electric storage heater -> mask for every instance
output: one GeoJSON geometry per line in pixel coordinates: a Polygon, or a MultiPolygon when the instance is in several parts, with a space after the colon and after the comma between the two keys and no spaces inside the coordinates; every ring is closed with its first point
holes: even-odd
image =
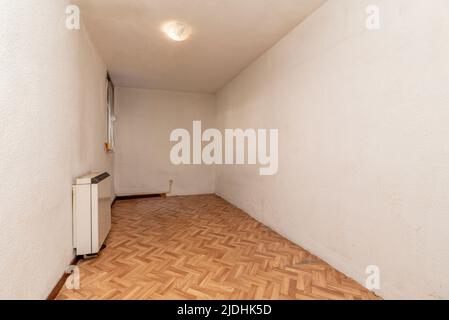
{"type": "Polygon", "coordinates": [[[86,255],[97,254],[100,250],[111,228],[112,180],[109,174],[105,172],[101,174],[95,173],[78,178],[73,188],[73,235],[74,247],[76,250],[76,255],[86,255]]]}

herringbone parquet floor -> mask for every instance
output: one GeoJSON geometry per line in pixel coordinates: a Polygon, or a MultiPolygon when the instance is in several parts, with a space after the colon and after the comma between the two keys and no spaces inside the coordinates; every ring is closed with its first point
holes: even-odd
{"type": "Polygon", "coordinates": [[[262,225],[240,210],[215,195],[196,196],[118,201],[113,208],[113,226],[105,248],[97,259],[80,261],[81,288],[77,290],[62,289],[56,299],[378,299],[375,295],[316,257],[262,225]]]}

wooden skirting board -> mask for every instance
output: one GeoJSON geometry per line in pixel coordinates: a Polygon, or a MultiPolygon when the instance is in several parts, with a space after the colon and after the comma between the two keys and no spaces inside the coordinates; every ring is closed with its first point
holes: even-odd
{"type": "Polygon", "coordinates": [[[138,194],[134,195],[116,196],[114,199],[111,205],[111,207],[113,207],[117,201],[126,200],[140,199],[149,198],[166,198],[167,194],[165,193],[160,193],[158,194],[138,194]]]}
{"type": "Polygon", "coordinates": [[[141,194],[131,195],[117,196],[115,199],[115,201],[126,200],[138,199],[151,198],[164,198],[166,197],[166,193],[160,193],[156,194],[141,194]]]}
{"type": "MultiPolygon", "coordinates": [[[[70,275],[69,273],[64,272],[60,279],[55,286],[49,295],[48,294],[47,300],[55,300],[61,290],[64,286],[67,280],[70,275]]],[[[75,257],[72,261],[70,265],[77,265],[80,259],[80,257],[75,257]]]]}

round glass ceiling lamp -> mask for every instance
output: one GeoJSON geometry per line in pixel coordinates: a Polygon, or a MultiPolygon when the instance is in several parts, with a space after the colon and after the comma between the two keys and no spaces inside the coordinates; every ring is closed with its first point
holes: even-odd
{"type": "Polygon", "coordinates": [[[177,22],[171,22],[165,25],[164,30],[168,37],[175,41],[185,41],[190,35],[190,28],[186,25],[180,22],[175,21],[177,22]]]}

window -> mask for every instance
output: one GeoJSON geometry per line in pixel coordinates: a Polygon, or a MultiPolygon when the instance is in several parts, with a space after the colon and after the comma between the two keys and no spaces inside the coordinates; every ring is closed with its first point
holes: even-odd
{"type": "Polygon", "coordinates": [[[106,145],[106,151],[109,152],[113,152],[115,147],[114,134],[114,125],[116,118],[115,119],[114,106],[114,85],[108,72],[107,77],[108,84],[107,93],[107,128],[108,132],[107,133],[108,139],[106,145]]]}

